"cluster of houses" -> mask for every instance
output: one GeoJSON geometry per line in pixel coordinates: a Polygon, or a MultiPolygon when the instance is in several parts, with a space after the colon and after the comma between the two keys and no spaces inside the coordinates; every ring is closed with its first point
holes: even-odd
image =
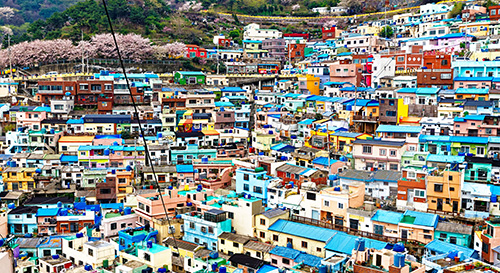
{"type": "MultiPolygon", "coordinates": [[[[500,161],[500,61],[496,50],[500,6],[483,7],[466,3],[460,17],[447,18],[452,6],[446,3],[420,5],[419,12],[398,14],[387,19],[352,24],[346,31],[324,26],[322,41],[311,41],[308,34],[286,34],[254,24],[244,27],[243,49],[231,49],[232,41],[220,35],[213,39],[218,48],[211,50],[188,44],[187,57],[224,59],[226,74],[214,74],[195,71],[178,71],[171,74],[128,74],[130,91],[124,75],[105,71],[91,75],[82,73],[18,78],[16,82],[1,78],[0,97],[13,97],[0,106],[0,168],[0,267],[10,273],[159,272],[281,273],[286,272],[423,273],[500,271],[500,161]],[[394,39],[382,38],[379,33],[386,25],[394,29],[394,39]],[[261,63],[245,62],[248,58],[259,59],[261,63]]],[[[317,12],[342,12],[339,8],[317,12]]]]}

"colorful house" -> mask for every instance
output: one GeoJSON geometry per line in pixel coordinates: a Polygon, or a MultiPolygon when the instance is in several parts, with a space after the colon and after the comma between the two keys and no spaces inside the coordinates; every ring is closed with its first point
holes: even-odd
{"type": "Polygon", "coordinates": [[[194,71],[176,71],[174,75],[174,79],[175,83],[182,85],[194,84],[201,85],[205,84],[206,75],[202,72],[194,71]]]}
{"type": "Polygon", "coordinates": [[[469,247],[472,241],[472,237],[473,227],[469,225],[447,222],[440,221],[437,225],[434,232],[434,237],[435,239],[465,247],[469,247]]]}

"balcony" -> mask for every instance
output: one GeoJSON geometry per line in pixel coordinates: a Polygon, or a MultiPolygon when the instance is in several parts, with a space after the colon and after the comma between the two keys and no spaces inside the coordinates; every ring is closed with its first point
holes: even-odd
{"type": "Polygon", "coordinates": [[[377,122],[379,121],[379,117],[368,116],[360,115],[354,115],[353,119],[354,121],[363,122],[377,122]]]}

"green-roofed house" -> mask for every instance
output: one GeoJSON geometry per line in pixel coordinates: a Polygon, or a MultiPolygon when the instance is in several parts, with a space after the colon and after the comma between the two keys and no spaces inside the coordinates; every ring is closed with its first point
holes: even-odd
{"type": "Polygon", "coordinates": [[[206,78],[206,74],[200,71],[177,71],[174,75],[174,82],[181,85],[196,84],[201,85],[205,84],[206,78]]]}

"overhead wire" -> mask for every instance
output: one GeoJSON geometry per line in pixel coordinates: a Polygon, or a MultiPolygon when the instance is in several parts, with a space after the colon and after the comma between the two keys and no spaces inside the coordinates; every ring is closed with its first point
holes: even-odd
{"type": "MultiPolygon", "coordinates": [[[[144,143],[146,162],[150,165],[153,175],[153,179],[156,188],[158,192],[167,221],[169,227],[169,231],[172,230],[172,226],[165,203],[158,180],[150,154],[143,127],[140,119],[139,114],[138,108],[133,95],[130,84],[120,51],[117,41],[113,26],[106,2],[106,0],[102,0],[105,11],[110,29],[113,39],[120,64],[126,83],[134,110],[135,118],[137,119],[140,132],[140,136],[144,143]]],[[[178,253],[179,252],[177,241],[174,235],[173,236],[174,246],[178,253]]]]}

